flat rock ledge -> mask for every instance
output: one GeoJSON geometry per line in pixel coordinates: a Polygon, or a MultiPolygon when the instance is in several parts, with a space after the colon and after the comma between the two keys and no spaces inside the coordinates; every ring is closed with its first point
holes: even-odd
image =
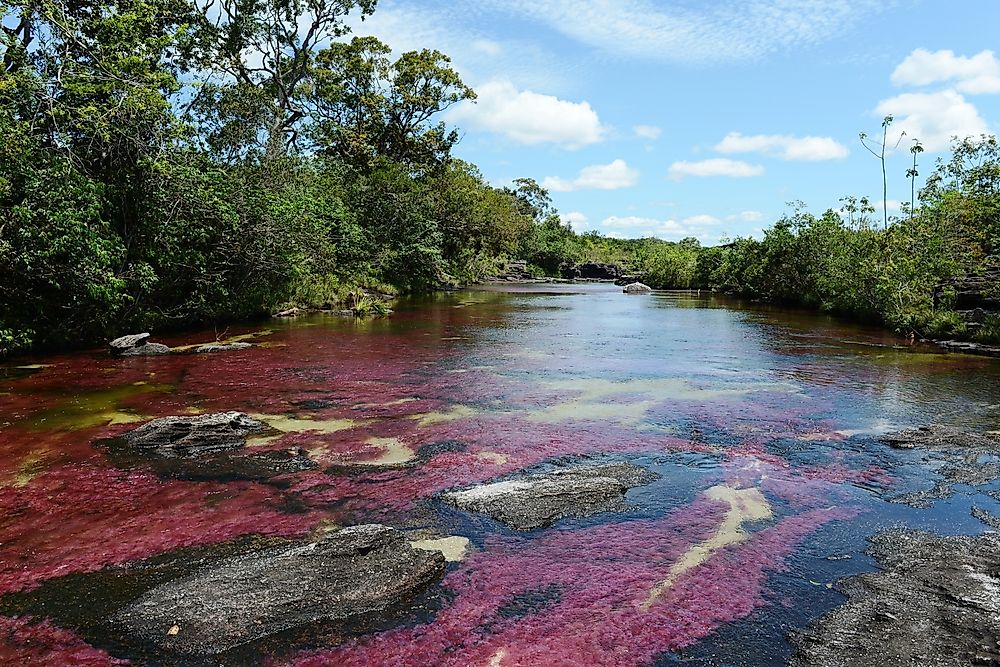
{"type": "Polygon", "coordinates": [[[518,530],[528,530],[546,527],[565,517],[584,517],[603,512],[625,511],[626,507],[624,497],[628,489],[646,484],[656,479],[657,475],[633,464],[622,463],[579,467],[547,473],[539,473],[447,492],[441,496],[444,501],[465,511],[483,513],[498,521],[518,530]]]}
{"type": "Polygon", "coordinates": [[[265,425],[241,412],[233,411],[193,416],[172,416],[156,419],[122,435],[121,442],[130,447],[168,458],[180,458],[195,457],[205,454],[243,448],[248,434],[266,429],[265,425]]]}
{"type": "Polygon", "coordinates": [[[109,619],[113,630],[135,641],[152,644],[176,655],[211,657],[280,632],[326,621],[349,621],[405,605],[410,599],[441,578],[445,570],[445,557],[439,552],[411,548],[404,534],[388,526],[372,524],[340,529],[315,542],[283,546],[228,558],[188,577],[171,581],[153,588],[109,619]]]}
{"type": "Polygon", "coordinates": [[[652,288],[640,282],[635,282],[625,285],[623,288],[623,292],[627,294],[637,294],[648,293],[652,291],[652,288]]]}
{"type": "Polygon", "coordinates": [[[925,508],[931,506],[934,501],[950,497],[956,484],[978,487],[993,483],[1000,478],[1000,434],[988,432],[976,432],[950,426],[933,424],[881,436],[882,442],[895,449],[917,451],[925,461],[934,461],[937,478],[933,488],[915,491],[885,498],[891,502],[906,504],[914,507],[925,508]]]}
{"type": "Polygon", "coordinates": [[[798,650],[789,663],[794,667],[908,667],[916,665],[955,666],[1000,664],[1000,540],[1000,534],[990,533],[977,537],[940,537],[929,533],[895,530],[876,535],[871,551],[884,570],[843,579],[837,586],[850,598],[845,604],[822,617],[808,629],[791,637],[798,650]]]}

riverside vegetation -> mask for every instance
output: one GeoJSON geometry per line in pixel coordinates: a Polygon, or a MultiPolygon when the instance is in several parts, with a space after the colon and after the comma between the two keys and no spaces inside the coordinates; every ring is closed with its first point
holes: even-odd
{"type": "MultiPolygon", "coordinates": [[[[952,159],[941,163],[897,219],[875,222],[869,200],[850,197],[818,217],[799,207],[769,227],[761,241],[743,237],[721,247],[701,247],[697,241],[619,240],[575,232],[561,220],[546,191],[531,179],[518,179],[508,188],[491,187],[476,167],[451,155],[460,134],[439,119],[450,106],[476,97],[441,52],[426,50],[396,54],[374,37],[350,37],[346,19],[375,12],[375,0],[101,0],[81,4],[64,0],[0,0],[3,28],[0,37],[0,258],[0,352],[89,344],[127,329],[168,328],[247,317],[288,306],[365,305],[368,291],[414,293],[490,277],[507,259],[524,258],[536,274],[554,275],[562,265],[585,260],[625,262],[654,287],[716,289],[754,298],[795,303],[871,320],[917,336],[972,336],[945,291],[936,298],[934,287],[950,276],[974,273],[988,265],[1000,242],[1000,150],[993,137],[957,141],[952,159]]],[[[989,319],[973,335],[983,342],[1000,340],[1000,322],[989,319]]]]}

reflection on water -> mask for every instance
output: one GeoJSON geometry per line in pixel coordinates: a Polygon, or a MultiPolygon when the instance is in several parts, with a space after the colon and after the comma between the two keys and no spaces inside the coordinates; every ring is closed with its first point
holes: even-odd
{"type": "MultiPolygon", "coordinates": [[[[240,536],[305,537],[338,526],[379,521],[405,530],[413,546],[445,552],[450,567],[426,613],[347,635],[299,637],[260,648],[279,664],[316,665],[665,665],[714,655],[710,664],[781,665],[791,651],[784,636],[842,600],[830,586],[838,577],[872,567],[864,552],[867,537],[884,526],[904,524],[948,532],[974,532],[984,529],[968,512],[973,504],[997,511],[990,486],[959,487],[956,494],[922,511],[888,502],[894,494],[933,486],[937,474],[917,453],[888,450],[875,437],[894,428],[937,421],[986,430],[1000,429],[1000,362],[913,346],[881,331],[850,326],[822,316],[747,305],[710,295],[670,293],[625,297],[617,287],[599,286],[494,287],[403,304],[391,319],[364,321],[317,316],[271,325],[264,346],[215,354],[121,359],[95,354],[60,355],[2,369],[0,386],[0,661],[66,662],[68,654],[102,665],[116,659],[157,660],[139,647],[125,646],[95,618],[68,616],[63,610],[78,580],[113,601],[97,571],[192,548],[231,549],[240,536]],[[93,442],[122,432],[138,419],[224,410],[244,410],[271,428],[250,440],[254,453],[301,448],[321,467],[262,481],[189,481],[160,476],[150,466],[116,467],[93,442]],[[441,491],[582,462],[629,461],[660,474],[659,480],[627,493],[628,512],[564,520],[547,529],[516,534],[483,515],[468,515],[437,500],[441,491]]],[[[198,332],[166,342],[181,348],[219,336],[198,332]]],[[[260,327],[227,331],[227,341],[261,337],[260,327]]]]}

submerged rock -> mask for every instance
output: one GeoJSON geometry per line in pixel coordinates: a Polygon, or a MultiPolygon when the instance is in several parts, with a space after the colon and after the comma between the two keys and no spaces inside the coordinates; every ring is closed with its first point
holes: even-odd
{"type": "Polygon", "coordinates": [[[337,530],[317,542],[282,546],[229,558],[191,576],[167,582],[150,590],[111,618],[111,625],[134,641],[147,642],[172,653],[193,656],[217,655],[247,643],[291,629],[325,621],[347,621],[400,606],[441,577],[446,567],[442,553],[412,548],[403,533],[384,525],[364,525],[337,530]]]}
{"type": "Polygon", "coordinates": [[[798,649],[790,663],[797,667],[846,667],[930,665],[945,666],[1000,664],[1000,585],[996,577],[1000,569],[1000,535],[992,533],[977,537],[941,537],[922,532],[890,531],[874,537],[871,551],[884,570],[843,579],[839,586],[848,597],[848,602],[824,616],[807,630],[792,637],[798,649]]]}
{"type": "Polygon", "coordinates": [[[173,416],[156,419],[122,435],[120,440],[127,446],[165,457],[196,457],[204,454],[241,448],[245,445],[247,434],[265,429],[264,424],[243,413],[234,411],[193,416],[173,416]]]}
{"type": "Polygon", "coordinates": [[[991,450],[1000,452],[1000,434],[972,432],[960,428],[936,424],[932,424],[914,429],[883,435],[880,439],[890,446],[899,449],[919,449],[952,452],[965,452],[975,450],[991,450]]]}
{"type": "Polygon", "coordinates": [[[226,343],[212,343],[201,345],[195,348],[194,353],[208,353],[225,351],[240,350],[249,348],[254,346],[250,343],[242,342],[230,342],[226,343]]]}
{"type": "Polygon", "coordinates": [[[600,512],[621,511],[625,509],[624,496],[628,489],[648,483],[656,479],[656,475],[634,464],[622,463],[579,467],[573,469],[528,475],[520,478],[500,481],[441,494],[445,501],[463,510],[483,513],[515,529],[526,530],[549,526],[561,518],[589,516],[600,512]]]}
{"type": "Polygon", "coordinates": [[[623,292],[628,294],[632,294],[647,293],[653,291],[650,287],[642,283],[636,282],[623,286],[623,292]]]}
{"type": "Polygon", "coordinates": [[[975,487],[988,484],[1000,479],[1000,434],[969,431],[959,428],[936,424],[881,436],[882,442],[896,449],[922,451],[925,459],[934,463],[939,477],[932,488],[887,498],[891,501],[918,507],[928,507],[935,500],[951,497],[956,483],[975,487]]]}

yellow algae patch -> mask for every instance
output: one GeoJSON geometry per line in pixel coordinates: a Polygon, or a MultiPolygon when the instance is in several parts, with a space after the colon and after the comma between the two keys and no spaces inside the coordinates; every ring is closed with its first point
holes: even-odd
{"type": "Polygon", "coordinates": [[[500,667],[503,661],[507,654],[505,649],[501,648],[490,658],[485,667],[500,667]]]}
{"type": "Polygon", "coordinates": [[[177,352],[182,352],[198,348],[207,345],[228,344],[230,343],[243,342],[260,337],[272,335],[275,332],[271,329],[265,329],[260,331],[237,335],[219,339],[172,347],[171,350],[177,352]]]}
{"type": "Polygon", "coordinates": [[[457,562],[463,560],[468,553],[470,542],[468,538],[461,536],[450,536],[445,538],[427,539],[410,541],[410,546],[416,549],[431,551],[438,551],[443,554],[447,562],[457,562]]]}
{"type": "Polygon", "coordinates": [[[560,392],[576,393],[571,398],[545,408],[529,411],[527,419],[539,422],[559,422],[577,419],[608,420],[634,425],[640,424],[647,412],[658,403],[667,400],[706,400],[744,395],[757,390],[798,391],[798,387],[785,383],[764,383],[749,385],[728,386],[715,389],[700,388],[682,379],[668,378],[613,381],[598,377],[545,383],[545,387],[560,392]],[[631,402],[623,401],[622,397],[635,397],[631,402]]]}
{"type": "Polygon", "coordinates": [[[396,406],[418,401],[419,399],[412,397],[408,397],[382,403],[369,403],[357,404],[353,407],[363,409],[370,409],[382,407],[396,406]]]}
{"type": "Polygon", "coordinates": [[[341,419],[330,419],[322,420],[307,418],[292,417],[284,415],[250,414],[251,418],[264,422],[269,426],[283,433],[296,432],[316,431],[326,433],[332,433],[353,428],[367,422],[363,420],[341,419]]]}
{"type": "Polygon", "coordinates": [[[308,432],[333,433],[354,428],[357,426],[367,424],[368,420],[336,419],[330,419],[322,420],[306,418],[293,417],[285,415],[271,415],[255,413],[248,416],[264,423],[273,429],[280,432],[280,434],[267,434],[252,436],[247,439],[248,446],[257,446],[271,442],[281,437],[281,434],[295,432],[308,432]]]}
{"type": "Polygon", "coordinates": [[[507,464],[511,458],[508,455],[501,453],[489,451],[483,451],[476,454],[476,458],[482,461],[499,465],[507,464]]]}
{"type": "Polygon", "coordinates": [[[68,430],[77,430],[99,426],[131,423],[145,421],[149,417],[117,409],[119,404],[130,397],[147,393],[172,391],[172,385],[155,385],[142,382],[135,383],[73,396],[54,408],[30,417],[26,420],[27,426],[33,430],[63,429],[68,430]]]}
{"type": "Polygon", "coordinates": [[[186,414],[195,415],[203,414],[205,412],[202,408],[195,406],[188,406],[182,411],[186,414]]]}
{"type": "Polygon", "coordinates": [[[49,364],[35,363],[37,364],[20,365],[15,367],[18,369],[25,370],[36,370],[41,369],[48,368],[53,366],[53,364],[49,364]]]}
{"type": "Polygon", "coordinates": [[[399,439],[394,437],[382,438],[373,437],[366,440],[365,444],[372,448],[377,448],[383,450],[381,455],[375,459],[356,460],[347,455],[338,457],[344,465],[371,466],[385,466],[398,465],[409,462],[415,458],[416,452],[399,439]]]}
{"type": "Polygon", "coordinates": [[[446,411],[440,411],[414,414],[406,417],[417,421],[419,426],[428,426],[441,423],[445,423],[479,415],[480,411],[474,408],[468,406],[456,404],[446,411]]]}
{"type": "Polygon", "coordinates": [[[14,471],[12,476],[5,481],[0,483],[0,487],[7,486],[11,486],[15,488],[21,488],[27,485],[45,469],[45,459],[50,452],[47,448],[38,451],[32,452],[25,456],[14,471]]]}
{"type": "Polygon", "coordinates": [[[767,501],[757,488],[736,489],[725,486],[716,486],[704,491],[708,498],[729,504],[729,509],[715,534],[707,540],[691,547],[672,567],[667,577],[652,588],[640,608],[648,610],[666,590],[670,588],[681,575],[705,562],[719,549],[746,541],[750,536],[743,528],[744,523],[770,519],[773,515],[771,508],[767,501]]]}

